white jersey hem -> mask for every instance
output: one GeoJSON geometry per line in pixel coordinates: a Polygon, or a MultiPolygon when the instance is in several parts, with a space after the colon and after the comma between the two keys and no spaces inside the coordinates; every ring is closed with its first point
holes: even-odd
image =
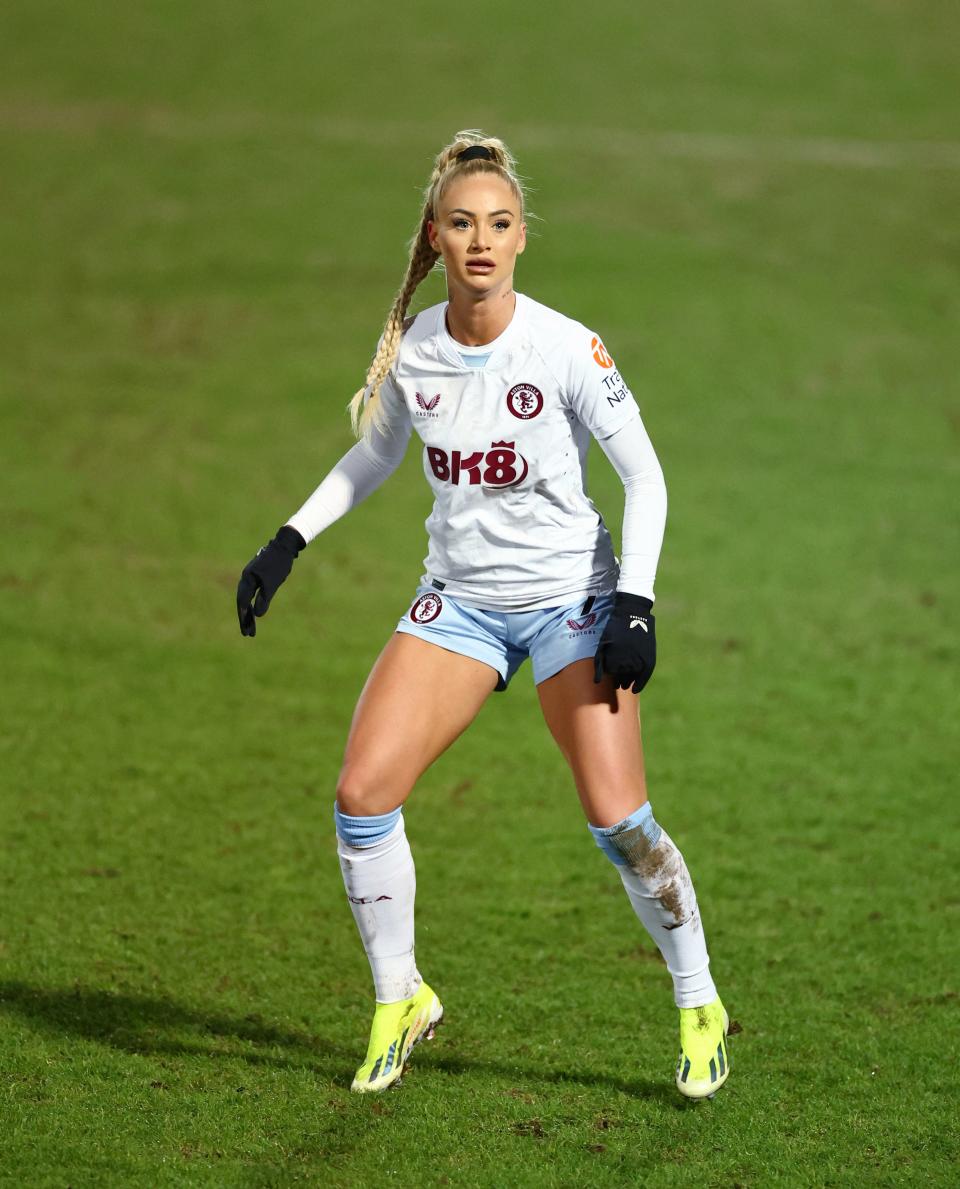
{"type": "Polygon", "coordinates": [[[533,597],[528,595],[515,600],[505,599],[492,600],[488,597],[477,596],[456,586],[435,575],[423,574],[420,585],[435,591],[442,596],[446,595],[473,609],[497,613],[521,613],[541,610],[553,607],[561,607],[584,600],[592,595],[596,597],[616,592],[617,578],[615,572],[608,581],[601,579],[587,586],[580,585],[568,586],[533,597]]]}

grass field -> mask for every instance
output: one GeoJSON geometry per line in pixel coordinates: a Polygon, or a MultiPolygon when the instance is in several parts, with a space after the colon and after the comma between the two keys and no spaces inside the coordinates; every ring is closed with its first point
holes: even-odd
{"type": "MultiPolygon", "coordinates": [[[[10,0],[0,16],[0,486],[3,516],[0,933],[0,1184],[15,1186],[703,1186],[956,1184],[958,1173],[958,578],[960,13],[944,0],[653,5],[630,2],[470,8],[161,1],[149,6],[10,0]],[[450,1020],[396,1092],[372,1101],[348,1093],[372,1009],[368,970],[343,899],[331,821],[332,788],[355,696],[419,577],[428,497],[414,449],[389,485],[309,548],[253,642],[240,639],[232,601],[239,570],[351,442],[343,407],[363,371],[401,272],[430,158],[457,127],[479,125],[508,139],[533,185],[538,230],[518,275],[518,288],[599,328],[633,387],[666,471],[672,509],[658,584],[659,666],[642,703],[652,799],[696,877],[718,983],[737,1023],[731,1081],[713,1103],[689,1107],[672,1090],[676,1021],[667,976],[584,826],[569,779],[541,724],[527,669],[423,780],[406,810],[419,880],[418,957],[450,1020]]],[[[616,527],[622,495],[599,457],[591,492],[616,527]]]]}

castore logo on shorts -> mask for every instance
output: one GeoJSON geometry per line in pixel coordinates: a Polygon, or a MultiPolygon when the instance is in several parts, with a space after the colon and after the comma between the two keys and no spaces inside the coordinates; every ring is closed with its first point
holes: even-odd
{"type": "Polygon", "coordinates": [[[597,615],[594,613],[590,613],[581,619],[577,619],[571,618],[566,621],[568,626],[572,632],[580,632],[585,631],[593,627],[597,620],[597,615]]]}
{"type": "Polygon", "coordinates": [[[486,452],[475,451],[470,453],[454,450],[449,453],[438,447],[426,447],[426,454],[432,473],[438,480],[456,485],[481,485],[491,488],[505,488],[515,486],[523,482],[529,471],[528,461],[515,450],[515,441],[494,441],[486,452]]]}

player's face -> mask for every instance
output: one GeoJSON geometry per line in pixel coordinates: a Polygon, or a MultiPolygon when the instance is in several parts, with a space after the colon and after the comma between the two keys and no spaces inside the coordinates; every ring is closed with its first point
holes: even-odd
{"type": "Polygon", "coordinates": [[[496,174],[478,173],[454,182],[445,190],[435,221],[429,221],[427,227],[431,245],[443,256],[449,290],[462,289],[477,297],[511,286],[516,258],[524,249],[526,228],[520,217],[520,204],[511,186],[496,174]]]}

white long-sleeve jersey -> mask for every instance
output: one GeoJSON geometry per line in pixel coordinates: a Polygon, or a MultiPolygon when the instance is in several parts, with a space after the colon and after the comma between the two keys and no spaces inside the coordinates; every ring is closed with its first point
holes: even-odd
{"type": "Polygon", "coordinates": [[[396,363],[381,389],[383,416],[381,426],[347,453],[289,522],[308,541],[370,493],[399,465],[413,429],[422,440],[424,472],[435,497],[426,525],[430,541],[423,580],[472,605],[495,611],[529,610],[573,601],[582,594],[620,589],[651,598],[664,529],[666,496],[662,473],[634,399],[598,335],[576,322],[518,293],[513,320],[499,338],[481,348],[463,348],[446,332],[446,302],[419,313],[405,332],[396,363]],[[586,465],[590,434],[597,439],[625,484],[626,501],[623,531],[623,561],[619,571],[607,529],[586,491],[586,465]],[[476,356],[481,350],[486,362],[478,366],[476,356]]]}

